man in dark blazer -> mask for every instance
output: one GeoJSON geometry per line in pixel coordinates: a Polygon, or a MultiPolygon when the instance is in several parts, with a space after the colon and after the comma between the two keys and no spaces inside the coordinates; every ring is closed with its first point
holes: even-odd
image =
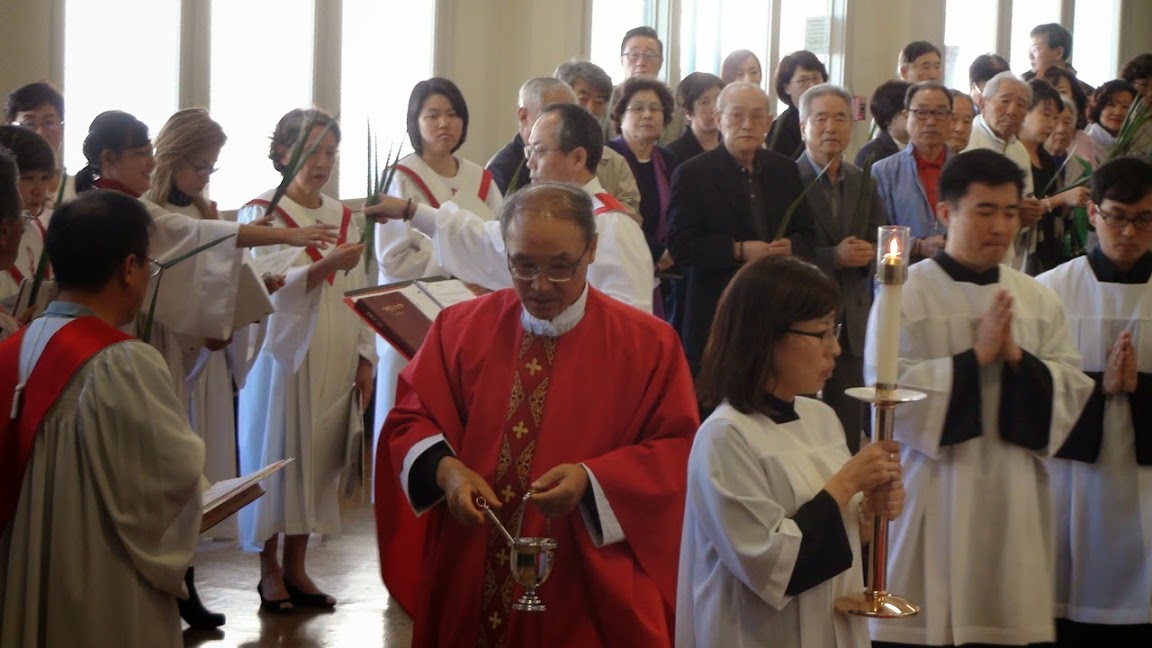
{"type": "Polygon", "coordinates": [[[805,197],[814,220],[815,263],[831,278],[839,284],[843,302],[839,343],[841,348],[832,378],[827,381],[822,392],[822,399],[835,410],[843,425],[849,449],[854,453],[859,449],[862,430],[866,429],[863,403],[846,395],[844,389],[863,385],[863,360],[867,323],[872,302],[878,228],[887,224],[887,216],[874,182],[841,157],[851,138],[851,94],[841,87],[825,84],[808,89],[799,100],[799,117],[805,149],[796,162],[804,186],[817,182],[805,197]]]}
{"type": "Polygon", "coordinates": [[[752,83],[731,83],[721,92],[717,102],[723,145],[683,163],[673,175],[667,234],[670,253],[675,261],[686,268],[684,316],[679,331],[693,374],[698,368],[720,295],[736,271],[743,264],[772,254],[791,254],[813,260],[812,221],[803,200],[785,227],[783,237],[777,236],[789,205],[805,191],[795,162],[763,148],[764,138],[771,124],[768,95],[752,83]]]}

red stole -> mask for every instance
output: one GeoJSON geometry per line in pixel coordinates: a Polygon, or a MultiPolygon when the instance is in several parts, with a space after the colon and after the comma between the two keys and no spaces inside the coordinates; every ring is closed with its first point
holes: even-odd
{"type": "MultiPolygon", "coordinates": [[[[551,520],[551,532],[534,506],[525,517],[523,535],[554,537],[559,544],[553,576],[538,591],[550,611],[540,614],[513,611],[503,624],[505,646],[668,646],[671,642],[688,451],[699,422],[691,377],[675,332],[655,318],[589,289],[584,320],[558,341],[533,456],[523,466],[529,481],[561,463],[584,463],[598,479],[623,530],[626,540],[596,548],[579,511],[551,520]],[[605,339],[629,353],[626,361],[605,347],[605,339]]],[[[376,512],[383,578],[390,593],[417,620],[413,646],[477,645],[485,629],[481,624],[489,532],[486,527],[466,527],[453,520],[442,502],[419,518],[415,517],[397,479],[407,452],[415,443],[441,432],[459,459],[495,486],[505,434],[520,421],[507,423],[521,347],[529,337],[522,332],[520,303],[513,290],[504,290],[443,311],[414,359],[401,374],[396,406],[385,421],[377,453],[376,512]]],[[[503,596],[519,596],[519,586],[503,596]]]]}
{"type": "MultiPolygon", "coordinates": [[[[343,213],[339,236],[336,245],[341,245],[346,242],[348,229],[351,221],[352,213],[351,209],[347,206],[343,206],[343,213]]],[[[276,215],[284,221],[287,227],[294,228],[300,227],[291,216],[278,205],[275,210],[276,215]]],[[[311,246],[304,249],[313,262],[318,262],[324,257],[317,248],[311,246]]],[[[262,206],[266,208],[270,205],[269,201],[261,199],[254,199],[245,206],[262,206]]],[[[334,272],[325,279],[331,286],[334,282],[334,272]]]]}
{"type": "Polygon", "coordinates": [[[118,181],[105,178],[99,178],[95,180],[95,186],[100,189],[107,189],[117,191],[138,199],[142,196],[140,194],[118,181]]]}
{"type": "Polygon", "coordinates": [[[39,430],[44,418],[66,388],[77,371],[95,355],[108,346],[133,338],[93,316],[78,317],[60,329],[50,340],[21,390],[21,397],[15,418],[11,416],[19,378],[21,345],[27,327],[0,343],[0,531],[6,529],[15,513],[21,490],[24,474],[39,430]]]}
{"type": "Polygon", "coordinates": [[[597,215],[612,211],[616,211],[628,214],[631,212],[626,208],[613,196],[607,193],[598,193],[594,196],[603,204],[594,210],[594,214],[597,215]]]}

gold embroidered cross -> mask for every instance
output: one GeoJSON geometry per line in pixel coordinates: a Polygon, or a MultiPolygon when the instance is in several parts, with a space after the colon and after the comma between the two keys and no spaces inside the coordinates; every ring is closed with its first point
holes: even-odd
{"type": "Polygon", "coordinates": [[[510,485],[506,485],[500,494],[504,496],[506,502],[511,502],[515,498],[516,494],[510,485]]]}
{"type": "Polygon", "coordinates": [[[493,612],[488,619],[491,625],[494,630],[503,622],[497,612],[493,612]]]}
{"type": "Polygon", "coordinates": [[[525,364],[525,368],[529,370],[530,376],[534,376],[536,372],[540,371],[543,369],[534,357],[530,363],[525,364]]]}
{"type": "Polygon", "coordinates": [[[529,432],[528,428],[524,424],[522,420],[511,430],[516,433],[517,440],[519,439],[529,432]]]}
{"type": "Polygon", "coordinates": [[[509,558],[507,551],[505,549],[501,549],[498,553],[496,558],[502,567],[505,564],[509,558]]]}

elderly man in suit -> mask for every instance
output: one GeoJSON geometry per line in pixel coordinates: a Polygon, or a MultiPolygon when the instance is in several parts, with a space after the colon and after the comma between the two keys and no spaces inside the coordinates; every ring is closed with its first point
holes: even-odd
{"type": "Polygon", "coordinates": [[[723,145],[685,162],[673,174],[667,234],[672,259],[686,267],[685,313],[679,330],[693,374],[697,371],[719,298],[738,267],[770,254],[793,255],[813,259],[812,222],[807,208],[802,201],[786,224],[783,219],[790,204],[802,195],[804,187],[794,162],[762,147],[772,121],[768,96],[759,86],[738,81],[725,87],[717,101],[723,145]]]}
{"type": "Polygon", "coordinates": [[[841,348],[832,378],[825,383],[822,399],[835,410],[843,425],[849,449],[855,454],[860,445],[864,409],[861,401],[845,396],[844,389],[863,385],[863,362],[866,326],[873,299],[872,279],[878,226],[887,225],[887,216],[874,182],[841,156],[851,139],[851,113],[852,95],[842,87],[825,84],[809,88],[800,98],[798,111],[805,150],[796,161],[804,186],[813,185],[806,195],[806,201],[814,220],[815,264],[839,285],[843,300],[839,343],[841,348]]]}

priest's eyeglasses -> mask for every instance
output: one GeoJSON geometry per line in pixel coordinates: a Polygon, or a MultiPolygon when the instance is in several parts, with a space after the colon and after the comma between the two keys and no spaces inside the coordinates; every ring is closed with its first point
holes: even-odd
{"type": "Polygon", "coordinates": [[[1142,213],[1131,217],[1123,214],[1107,211],[1098,207],[1098,211],[1105,223],[1109,228],[1117,230],[1123,230],[1127,224],[1131,224],[1137,230],[1146,230],[1152,227],[1152,213],[1142,213]]]}
{"type": "Polygon", "coordinates": [[[159,275],[163,269],[162,264],[158,261],[149,257],[144,257],[147,262],[150,266],[150,277],[155,277],[159,275]]]}
{"type": "Polygon", "coordinates": [[[561,266],[551,266],[543,270],[532,264],[517,263],[508,257],[508,267],[513,278],[525,281],[533,281],[542,275],[551,283],[563,283],[573,279],[590,247],[590,240],[575,263],[561,266]]]}
{"type": "Polygon", "coordinates": [[[804,336],[819,339],[825,346],[830,346],[839,339],[843,324],[839,323],[823,331],[815,332],[805,331],[789,328],[786,332],[804,336]]]}

